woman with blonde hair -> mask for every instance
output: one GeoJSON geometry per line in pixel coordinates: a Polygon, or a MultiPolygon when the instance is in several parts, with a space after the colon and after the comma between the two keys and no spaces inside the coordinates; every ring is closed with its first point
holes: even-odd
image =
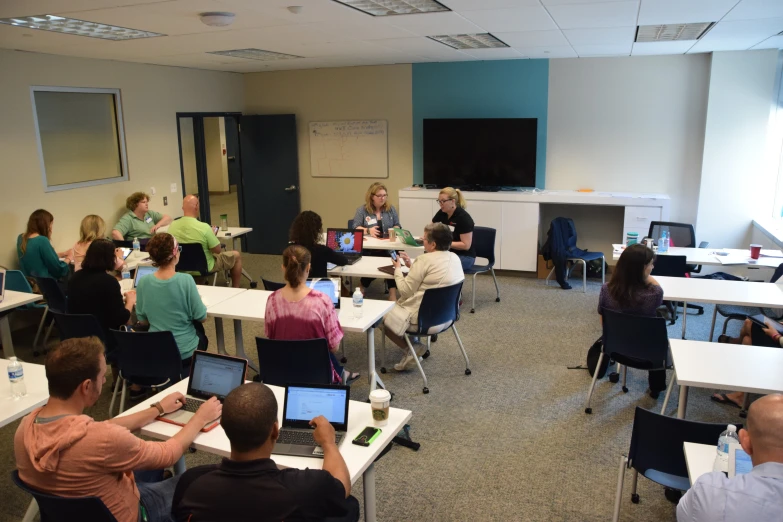
{"type": "Polygon", "coordinates": [[[92,242],[97,239],[105,238],[105,222],[100,216],[91,214],[84,217],[80,226],[80,237],[78,242],[74,244],[71,250],[71,254],[74,264],[74,270],[79,271],[88,249],[92,242]]]}
{"type": "Polygon", "coordinates": [[[460,190],[448,186],[440,190],[437,200],[440,209],[432,219],[432,223],[442,223],[448,226],[452,233],[453,237],[450,251],[456,254],[461,261],[463,270],[468,270],[474,265],[476,256],[472,241],[474,226],[474,221],[465,209],[467,204],[460,190]]]}
{"type": "Polygon", "coordinates": [[[57,279],[65,277],[69,273],[70,251],[57,253],[50,242],[53,229],[53,214],[43,209],[38,209],[31,214],[27,223],[26,231],[18,236],[17,243],[17,252],[21,270],[26,277],[47,277],[57,279]],[[64,260],[60,260],[61,256],[64,260]]]}

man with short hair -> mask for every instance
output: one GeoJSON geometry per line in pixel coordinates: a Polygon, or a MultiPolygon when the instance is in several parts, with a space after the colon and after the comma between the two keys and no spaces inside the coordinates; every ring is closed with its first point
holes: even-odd
{"type": "Polygon", "coordinates": [[[158,229],[171,223],[172,219],[169,215],[163,214],[149,209],[149,195],[143,192],[135,192],[126,199],[126,207],[128,211],[119,220],[112,230],[112,238],[116,240],[122,240],[131,241],[134,239],[149,239],[156,233],[158,229]]]}
{"type": "Polygon", "coordinates": [[[239,288],[242,275],[242,260],[239,251],[223,251],[215,232],[209,224],[199,221],[199,198],[194,195],[187,195],[183,200],[182,208],[184,216],[176,220],[169,226],[168,231],[180,244],[188,244],[197,243],[202,246],[207,262],[207,271],[211,273],[218,272],[230,271],[233,288],[239,288]]]}
{"type": "Polygon", "coordinates": [[[222,463],[197,467],[189,470],[183,475],[176,489],[172,506],[172,513],[177,521],[228,520],[235,522],[260,522],[333,520],[356,521],[359,515],[358,501],[350,495],[351,487],[349,471],[335,443],[335,430],[324,416],[318,416],[310,422],[315,428],[313,435],[324,451],[323,470],[309,469],[279,468],[270,457],[279,433],[277,418],[278,405],[274,393],[262,383],[247,383],[235,389],[225,398],[221,423],[231,446],[231,457],[222,459],[222,463]]]}
{"type": "Polygon", "coordinates": [[[178,461],[203,426],[220,416],[222,405],[214,397],[201,406],[189,423],[167,442],[151,442],[142,440],[130,433],[152,422],[161,414],[176,411],[184,405],[185,397],[180,393],[172,393],[143,411],[99,423],[83,413],[84,409],[94,405],[100,395],[107,371],[102,341],[95,337],[68,339],[49,352],[44,362],[50,398],[45,406],[35,409],[23,419],[15,434],[14,443],[15,458],[20,478],[31,487],[43,492],[64,497],[98,496],[119,522],[136,522],[141,520],[153,522],[170,520],[171,498],[179,476],[156,483],[136,482],[133,470],[152,470],[166,468],[178,461]]]}
{"type": "Polygon", "coordinates": [[[751,472],[730,479],[718,471],[702,475],[680,500],[677,509],[677,522],[711,522],[715,521],[734,522],[780,522],[783,518],[783,394],[773,394],[761,398],[754,402],[749,409],[747,419],[747,429],[740,430],[739,437],[743,450],[751,456],[753,467],[751,472]]]}

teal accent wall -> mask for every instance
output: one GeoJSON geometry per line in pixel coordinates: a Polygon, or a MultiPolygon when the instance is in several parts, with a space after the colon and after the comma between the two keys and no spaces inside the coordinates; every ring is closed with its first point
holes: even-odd
{"type": "Polygon", "coordinates": [[[423,118],[538,118],[536,166],[536,188],[545,187],[549,60],[502,60],[500,61],[432,63],[413,63],[412,76],[413,127],[413,183],[423,183],[423,118]]]}

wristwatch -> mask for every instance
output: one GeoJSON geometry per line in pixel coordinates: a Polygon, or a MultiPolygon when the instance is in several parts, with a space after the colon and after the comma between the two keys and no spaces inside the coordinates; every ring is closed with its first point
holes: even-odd
{"type": "Polygon", "coordinates": [[[150,406],[156,408],[161,416],[165,414],[165,412],[160,402],[155,402],[150,406]]]}

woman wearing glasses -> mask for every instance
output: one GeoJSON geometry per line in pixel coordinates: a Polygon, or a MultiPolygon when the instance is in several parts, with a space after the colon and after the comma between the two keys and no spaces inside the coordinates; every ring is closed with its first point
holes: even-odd
{"type": "Polygon", "coordinates": [[[469,269],[474,265],[476,256],[475,250],[472,244],[472,239],[474,227],[474,221],[465,209],[467,204],[460,190],[447,186],[440,191],[437,199],[440,209],[432,219],[432,223],[442,223],[448,226],[453,235],[453,239],[450,250],[458,256],[462,264],[463,271],[469,269]]]}
{"type": "MultiPolygon", "coordinates": [[[[382,238],[388,235],[389,229],[401,227],[396,209],[388,201],[388,191],[383,183],[375,182],[368,189],[365,196],[365,204],[357,209],[353,221],[354,228],[363,230],[365,234],[375,238],[382,238]]],[[[395,280],[387,280],[389,291],[389,300],[396,301],[397,297],[395,280]]],[[[365,250],[362,255],[371,256],[388,256],[388,252],[375,250],[365,250]]],[[[361,278],[361,290],[364,294],[364,289],[371,284],[374,278],[361,278]]]]}

